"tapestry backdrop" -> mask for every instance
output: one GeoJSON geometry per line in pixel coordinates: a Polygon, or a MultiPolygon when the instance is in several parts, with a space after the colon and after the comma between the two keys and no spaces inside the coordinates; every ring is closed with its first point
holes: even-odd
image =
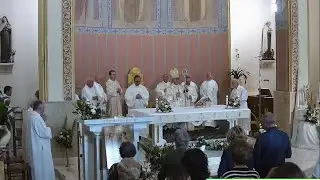
{"type": "Polygon", "coordinates": [[[168,72],[172,68],[176,67],[180,70],[187,68],[192,76],[194,82],[198,84],[204,80],[206,71],[212,71],[215,78],[219,85],[222,92],[225,92],[229,86],[229,82],[228,72],[230,63],[228,59],[228,1],[224,0],[90,0],[77,0],[75,6],[76,23],[75,30],[75,67],[76,89],[82,88],[86,79],[90,76],[103,76],[107,80],[107,72],[112,69],[116,70],[118,79],[123,88],[127,88],[127,74],[132,67],[138,67],[143,71],[144,77],[144,84],[149,88],[154,88],[157,83],[161,81],[161,74],[168,72]]]}

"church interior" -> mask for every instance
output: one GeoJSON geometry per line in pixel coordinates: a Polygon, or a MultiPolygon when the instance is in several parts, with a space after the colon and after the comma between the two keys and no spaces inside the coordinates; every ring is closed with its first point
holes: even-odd
{"type": "Polygon", "coordinates": [[[26,160],[24,143],[26,128],[24,124],[31,116],[28,111],[40,99],[44,105],[45,125],[52,131],[51,148],[55,179],[60,180],[107,180],[111,165],[121,161],[119,150],[121,142],[131,141],[137,148],[136,160],[141,164],[147,163],[148,152],[142,147],[145,139],[161,149],[166,144],[173,145],[176,140],[176,130],[182,128],[187,131],[191,143],[197,148],[197,143],[205,141],[214,144],[203,150],[207,157],[210,177],[220,177],[218,170],[223,149],[214,145],[227,142],[228,131],[236,126],[242,126],[248,137],[248,143],[255,147],[256,138],[264,134],[263,128],[265,115],[272,113],[277,128],[287,134],[291,141],[292,156],[285,161],[296,163],[307,177],[315,177],[314,172],[320,162],[320,33],[320,1],[316,0],[63,0],[59,1],[47,0],[31,0],[27,1],[12,0],[0,2],[0,89],[1,93],[0,126],[0,179],[34,179],[32,167],[26,160]],[[215,81],[215,101],[206,93],[210,88],[204,82],[215,81]],[[70,133],[70,144],[60,143],[58,138],[65,133],[70,133]],[[89,109],[90,117],[83,117],[89,101],[93,103],[95,109],[89,109]],[[119,110],[117,115],[113,115],[114,105],[119,110]],[[117,95],[110,95],[110,86],[115,87],[111,88],[117,95]],[[100,89],[91,91],[91,85],[100,89]],[[103,98],[100,104],[100,93],[103,98]],[[164,88],[159,87],[162,82],[164,88]],[[11,114],[6,112],[12,109],[11,114]],[[244,100],[246,105],[242,106],[244,100]]]}

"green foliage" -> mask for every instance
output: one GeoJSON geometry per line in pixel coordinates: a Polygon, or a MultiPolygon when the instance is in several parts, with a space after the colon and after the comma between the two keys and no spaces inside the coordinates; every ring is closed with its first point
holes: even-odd
{"type": "Polygon", "coordinates": [[[250,74],[249,72],[239,67],[236,69],[232,69],[228,74],[235,79],[237,79],[244,78],[245,82],[245,84],[248,77],[250,74]]]}
{"type": "Polygon", "coordinates": [[[67,128],[67,124],[68,120],[67,116],[66,116],[63,128],[60,131],[58,135],[54,137],[55,141],[59,144],[68,149],[72,148],[73,136],[74,131],[76,126],[76,121],[74,121],[71,129],[69,128],[67,128]]]}
{"type": "Polygon", "coordinates": [[[305,121],[310,123],[313,124],[318,124],[319,118],[319,113],[316,109],[312,108],[313,107],[309,104],[307,108],[306,114],[304,115],[305,121]]]}
{"type": "Polygon", "coordinates": [[[11,116],[10,113],[13,112],[14,108],[10,109],[8,105],[7,105],[2,101],[0,101],[0,125],[6,125],[10,131],[11,127],[11,122],[14,121],[14,117],[11,116]]]}
{"type": "Polygon", "coordinates": [[[215,140],[210,144],[208,149],[210,150],[217,151],[221,151],[227,148],[229,145],[226,139],[223,139],[219,140],[215,140]]]}

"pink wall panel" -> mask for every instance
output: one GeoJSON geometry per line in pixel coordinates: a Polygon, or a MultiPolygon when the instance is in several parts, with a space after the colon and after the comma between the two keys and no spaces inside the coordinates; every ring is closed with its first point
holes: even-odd
{"type": "Polygon", "coordinates": [[[214,77],[223,91],[229,87],[229,79],[227,74],[229,69],[228,52],[228,37],[227,33],[213,34],[181,35],[117,35],[95,34],[86,34],[76,33],[76,84],[78,88],[83,86],[86,78],[93,75],[105,76],[106,80],[108,71],[112,69],[116,70],[118,75],[118,80],[123,87],[127,87],[127,73],[133,67],[138,67],[144,72],[144,82],[147,87],[154,88],[161,79],[162,73],[169,73],[170,69],[175,67],[181,70],[186,67],[192,76],[193,81],[199,85],[205,79],[205,73],[209,71],[213,72],[214,77]]]}

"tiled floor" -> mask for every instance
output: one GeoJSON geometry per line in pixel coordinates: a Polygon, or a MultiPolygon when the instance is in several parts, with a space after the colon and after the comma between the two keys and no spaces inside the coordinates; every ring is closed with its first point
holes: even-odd
{"type": "MultiPolygon", "coordinates": [[[[288,159],[287,161],[296,163],[306,174],[309,178],[311,176],[313,171],[315,167],[315,165],[319,157],[319,150],[314,150],[300,149],[293,147],[292,148],[292,158],[288,159]]],[[[68,168],[64,166],[56,166],[57,176],[61,180],[79,180],[78,175],[78,169],[77,165],[74,165],[68,168]]],[[[208,153],[208,158],[213,160],[211,164],[211,168],[210,168],[212,172],[217,170],[217,167],[219,163],[215,161],[220,161],[218,157],[217,153],[208,153]]]]}

